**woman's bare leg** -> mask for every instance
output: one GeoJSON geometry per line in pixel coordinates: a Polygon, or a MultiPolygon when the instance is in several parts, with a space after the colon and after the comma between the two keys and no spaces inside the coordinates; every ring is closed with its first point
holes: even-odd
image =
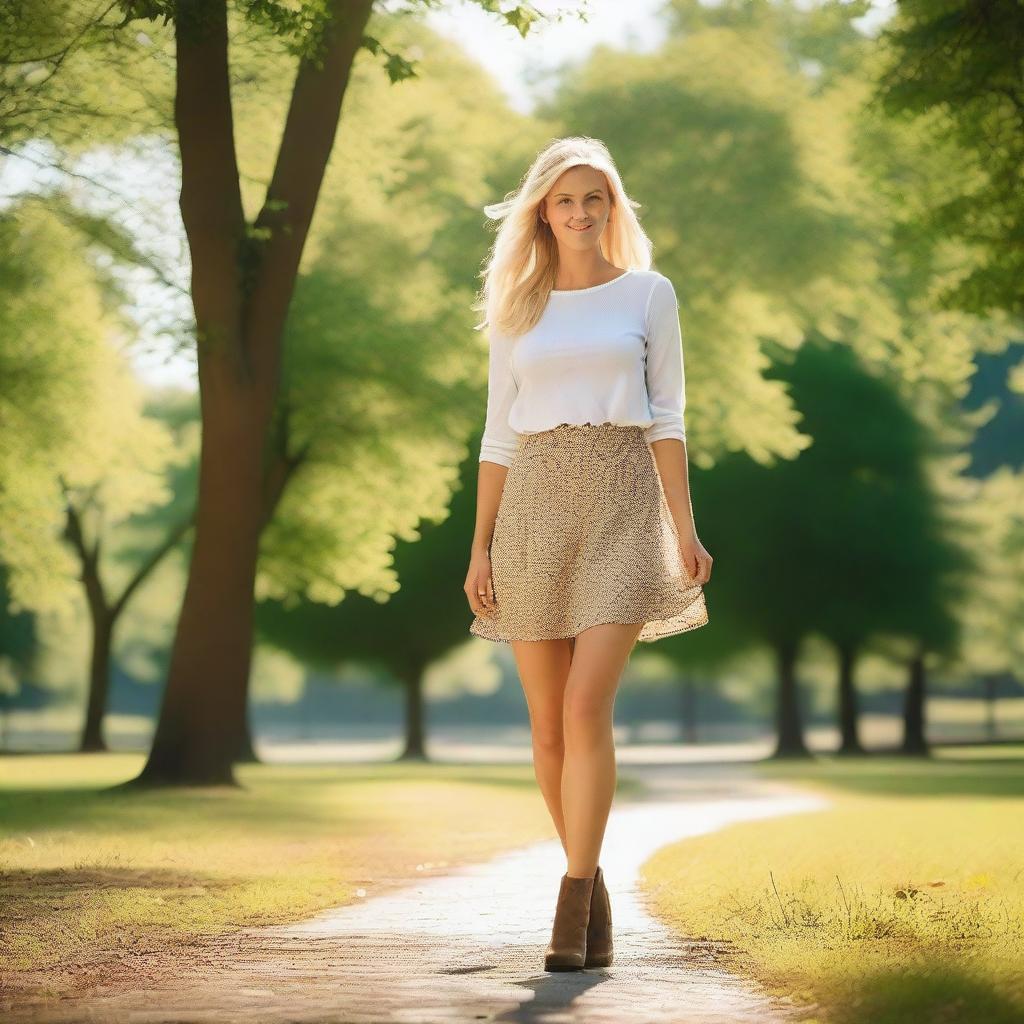
{"type": "Polygon", "coordinates": [[[643,624],[602,623],[584,630],[577,637],[564,690],[563,731],[565,752],[561,781],[561,799],[568,863],[567,875],[577,877],[592,877],[596,871],[617,779],[613,730],[614,701],[620,678],[643,624]]]}
{"type": "Polygon", "coordinates": [[[512,641],[512,646],[529,711],[535,776],[564,849],[566,842],[561,793],[564,748],[563,727],[563,700],[572,654],[572,639],[556,639],[540,641],[512,641]]]}

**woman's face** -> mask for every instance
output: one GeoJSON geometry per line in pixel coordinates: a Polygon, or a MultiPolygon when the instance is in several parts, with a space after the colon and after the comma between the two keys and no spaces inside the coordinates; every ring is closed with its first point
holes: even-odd
{"type": "Polygon", "coordinates": [[[558,244],[577,250],[584,250],[597,246],[610,214],[610,202],[606,179],[602,172],[590,166],[577,166],[565,171],[556,181],[540,205],[540,215],[550,226],[558,244]]]}

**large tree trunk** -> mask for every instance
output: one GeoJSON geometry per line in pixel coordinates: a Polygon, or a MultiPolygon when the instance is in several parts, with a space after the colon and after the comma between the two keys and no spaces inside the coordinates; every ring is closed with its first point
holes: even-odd
{"type": "Polygon", "coordinates": [[[778,682],[776,715],[777,733],[777,744],[773,757],[805,757],[810,756],[804,741],[799,701],[799,695],[796,675],[797,643],[793,641],[785,641],[777,648],[778,682]]]}
{"type": "Polygon", "coordinates": [[[929,747],[926,739],[925,730],[926,679],[923,653],[917,655],[909,664],[909,677],[904,700],[904,730],[902,752],[909,755],[922,756],[929,754],[929,747]]]}
{"type": "Polygon", "coordinates": [[[411,664],[404,674],[405,694],[405,730],[405,747],[398,760],[427,760],[425,748],[425,721],[423,687],[423,666],[419,664],[411,664]]]}
{"type": "Polygon", "coordinates": [[[102,612],[93,616],[89,684],[86,715],[79,748],[80,752],[100,752],[108,750],[101,731],[107,707],[111,668],[111,650],[114,620],[110,615],[102,612]]]}
{"type": "MultiPolygon", "coordinates": [[[[270,446],[264,461],[263,505],[261,531],[271,521],[292,477],[308,456],[309,442],[295,452],[290,449],[290,421],[286,413],[275,417],[271,426],[270,446]]],[[[246,675],[244,697],[245,713],[238,725],[240,732],[235,745],[234,763],[261,763],[254,744],[255,732],[252,719],[251,672],[246,675]]],[[[304,705],[306,699],[304,694],[302,701],[304,705]]]]}
{"type": "Polygon", "coordinates": [[[253,632],[254,579],[266,497],[265,451],[280,381],[282,336],[300,260],[334,138],[350,71],[373,0],[332,0],[327,6],[321,68],[308,58],[301,61],[266,202],[250,232],[245,222],[240,192],[229,84],[227,18],[224,0],[179,0],[175,25],[177,42],[175,116],[182,161],[181,211],[192,258],[192,297],[196,315],[202,435],[195,545],[173,647],[162,707],[149,758],[137,784],[235,784],[232,765],[244,724],[253,632]]]}
{"type": "Polygon", "coordinates": [[[235,746],[235,763],[261,763],[255,749],[253,738],[252,715],[252,705],[249,699],[248,683],[247,682],[245,702],[245,710],[243,714],[241,723],[242,729],[235,746]]]}
{"type": "Polygon", "coordinates": [[[842,645],[839,649],[839,696],[838,707],[841,741],[838,753],[842,755],[861,755],[865,753],[859,737],[859,709],[854,677],[855,655],[853,648],[842,645]]]}
{"type": "Polygon", "coordinates": [[[250,670],[254,579],[258,538],[261,426],[253,419],[249,429],[232,430],[230,425],[211,415],[204,428],[196,541],[170,662],[168,680],[150,756],[141,777],[148,781],[192,783],[233,783],[232,762],[245,709],[246,681],[250,670]]]}

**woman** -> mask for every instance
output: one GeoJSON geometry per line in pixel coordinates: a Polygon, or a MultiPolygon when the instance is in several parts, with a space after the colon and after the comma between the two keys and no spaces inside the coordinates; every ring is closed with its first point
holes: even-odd
{"type": "Polygon", "coordinates": [[[708,622],[702,586],[710,577],[712,558],[697,539],[690,505],[684,425],[684,374],[677,300],[671,281],[650,267],[652,245],[638,222],[608,150],[594,138],[556,139],[537,156],[516,192],[484,212],[501,221],[487,266],[480,304],[489,335],[489,382],[485,429],[480,450],[477,519],[465,589],[474,616],[470,633],[511,645],[528,704],[536,777],[567,855],[545,960],[547,971],[610,965],[612,957],[611,914],[599,856],[616,781],[612,709],[619,680],[634,644],[696,628],[708,622]]]}

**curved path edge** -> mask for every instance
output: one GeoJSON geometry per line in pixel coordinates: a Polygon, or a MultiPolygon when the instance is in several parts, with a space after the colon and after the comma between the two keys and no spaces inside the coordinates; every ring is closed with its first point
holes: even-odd
{"type": "Polygon", "coordinates": [[[822,797],[758,780],[748,771],[715,771],[711,766],[629,765],[619,771],[643,780],[644,792],[638,800],[617,799],[608,823],[601,861],[612,900],[616,960],[609,969],[548,974],[541,965],[565,858],[557,839],[520,848],[482,863],[462,867],[287,925],[241,929],[198,946],[170,975],[46,1008],[10,1016],[9,1022],[33,1021],[168,1024],[175,1022],[307,1022],[319,1024],[448,1024],[478,1021],[567,1024],[769,1024],[792,1020],[798,1008],[767,996],[756,984],[722,969],[713,943],[687,940],[649,914],[638,882],[641,864],[662,846],[740,822],[823,809],[829,803],[822,797]]]}

